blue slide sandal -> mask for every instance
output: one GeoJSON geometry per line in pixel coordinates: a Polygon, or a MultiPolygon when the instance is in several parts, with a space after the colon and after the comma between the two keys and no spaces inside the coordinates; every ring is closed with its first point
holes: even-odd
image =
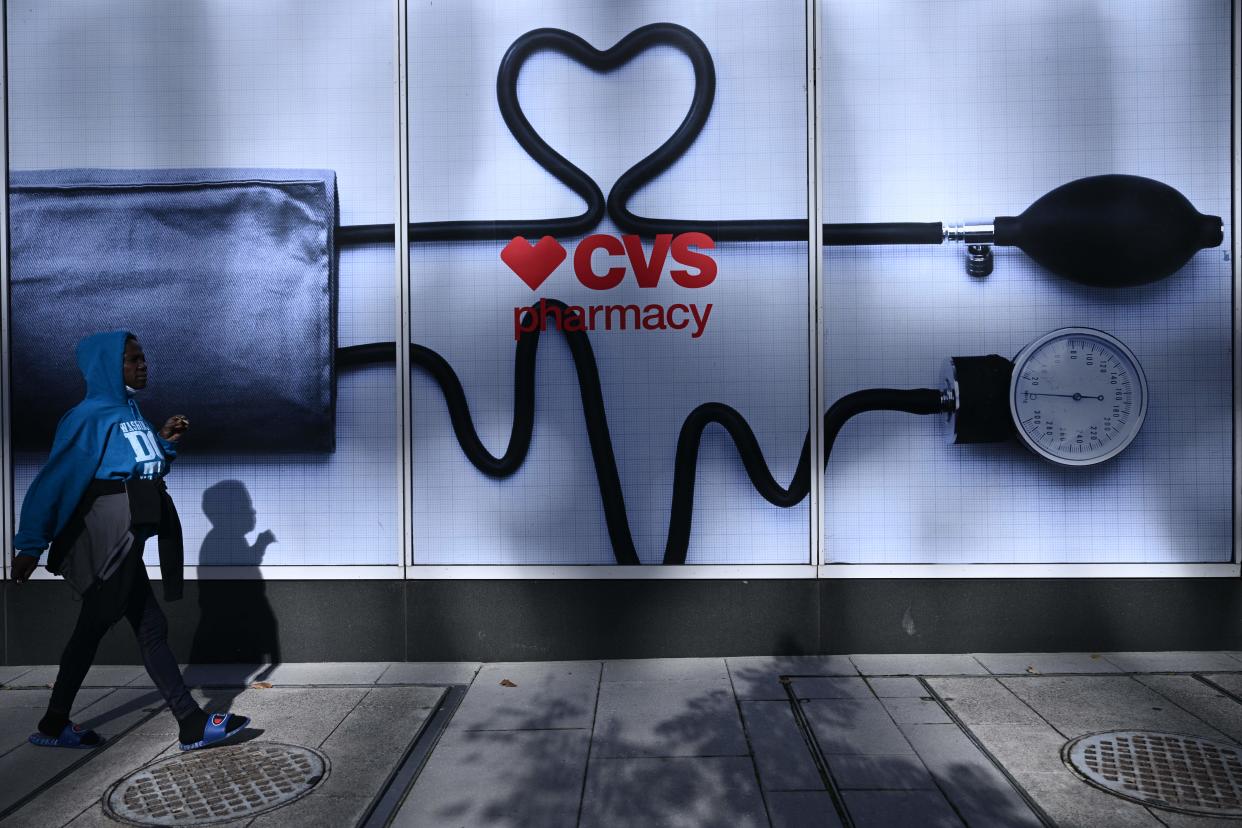
{"type": "Polygon", "coordinates": [[[51,737],[39,731],[33,733],[27,738],[30,743],[38,746],[83,749],[92,749],[102,744],[103,740],[96,732],[71,722],[64,727],[59,737],[51,737]]]}
{"type": "Polygon", "coordinates": [[[249,725],[250,721],[248,717],[235,715],[227,713],[213,713],[208,715],[207,723],[201,740],[190,744],[180,743],[180,750],[185,751],[193,750],[202,748],[225,741],[239,732],[249,725]]]}

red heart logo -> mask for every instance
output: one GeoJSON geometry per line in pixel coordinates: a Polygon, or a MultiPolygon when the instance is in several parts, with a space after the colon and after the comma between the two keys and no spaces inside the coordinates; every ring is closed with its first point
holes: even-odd
{"type": "Polygon", "coordinates": [[[545,235],[533,246],[522,236],[514,237],[501,252],[501,258],[534,292],[565,259],[567,254],[563,246],[553,236],[545,235]]]}

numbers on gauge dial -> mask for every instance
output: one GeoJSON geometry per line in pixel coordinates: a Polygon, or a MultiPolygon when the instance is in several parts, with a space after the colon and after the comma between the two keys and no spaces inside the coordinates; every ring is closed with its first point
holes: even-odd
{"type": "Polygon", "coordinates": [[[1073,335],[1052,340],[1037,349],[1018,369],[1020,373],[1014,391],[1014,406],[1019,425],[1031,442],[1058,456],[1085,459],[1108,452],[1131,432],[1139,391],[1133,364],[1107,343],[1088,335],[1073,335]]]}

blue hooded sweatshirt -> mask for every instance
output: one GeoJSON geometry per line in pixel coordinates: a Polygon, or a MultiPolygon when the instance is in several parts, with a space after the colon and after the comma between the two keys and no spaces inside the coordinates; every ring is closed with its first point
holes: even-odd
{"type": "Polygon", "coordinates": [[[128,331],[114,331],[89,335],[78,344],[75,355],[88,387],[85,398],[59,421],[49,458],[32,482],[23,501],[18,532],[13,543],[20,554],[38,556],[66,526],[92,479],[157,479],[164,476],[176,454],[174,444],[162,438],[140,412],[123,380],[123,359],[126,340],[132,336],[128,331]]]}

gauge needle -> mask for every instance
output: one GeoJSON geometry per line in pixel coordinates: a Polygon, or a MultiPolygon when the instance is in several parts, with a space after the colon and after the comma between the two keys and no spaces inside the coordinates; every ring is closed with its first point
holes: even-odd
{"type": "Polygon", "coordinates": [[[1103,401],[1105,395],[1098,395],[1094,396],[1088,395],[1084,395],[1080,393],[1068,394],[1045,393],[1035,392],[1027,392],[1031,396],[1045,396],[1070,398],[1076,401],[1080,401],[1084,399],[1093,399],[1103,401]]]}

